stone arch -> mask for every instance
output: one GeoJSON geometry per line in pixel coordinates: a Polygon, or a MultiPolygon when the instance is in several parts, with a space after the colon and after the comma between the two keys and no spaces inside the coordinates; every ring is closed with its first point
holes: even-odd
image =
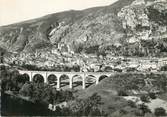
{"type": "Polygon", "coordinates": [[[30,71],[20,71],[19,69],[19,72],[21,75],[26,74],[27,77],[29,77],[29,80],[31,83],[32,79],[32,72],[30,71]],[[27,76],[27,75],[28,75],[29,76],[27,76]]]}
{"type": "Polygon", "coordinates": [[[98,79],[99,82],[105,78],[110,77],[107,75],[100,75],[98,79]]]}
{"type": "Polygon", "coordinates": [[[92,74],[88,75],[85,77],[86,82],[90,82],[91,83],[95,82],[97,77],[94,75],[90,75],[92,74]]]}
{"type": "Polygon", "coordinates": [[[44,77],[40,74],[35,74],[32,79],[33,79],[33,82],[38,83],[44,83],[44,77]]]}
{"type": "Polygon", "coordinates": [[[57,82],[57,76],[53,74],[50,74],[47,78],[48,85],[49,84],[53,84],[57,82]]]}
{"type": "Polygon", "coordinates": [[[82,80],[82,76],[77,74],[75,75],[73,75],[72,78],[73,80],[77,78],[81,80],[82,80]]]}
{"type": "Polygon", "coordinates": [[[74,75],[72,77],[72,84],[73,82],[72,86],[73,84],[75,85],[71,87],[76,87],[80,85],[82,86],[83,78],[83,76],[78,74],[74,75]]]}
{"type": "Polygon", "coordinates": [[[29,74],[25,73],[23,74],[22,75],[22,76],[25,81],[25,82],[30,81],[30,78],[29,74]]]}
{"type": "Polygon", "coordinates": [[[96,75],[90,74],[86,76],[85,79],[85,86],[86,88],[90,86],[94,83],[95,83],[97,78],[96,75]]]}
{"type": "Polygon", "coordinates": [[[61,74],[59,78],[61,79],[59,80],[67,80],[71,77],[70,76],[66,74],[62,74],[62,76],[61,74]]]}
{"type": "Polygon", "coordinates": [[[63,86],[69,85],[70,80],[69,82],[70,78],[70,76],[66,74],[62,74],[62,76],[61,74],[59,78],[60,86],[61,87],[65,87],[63,86]]]}

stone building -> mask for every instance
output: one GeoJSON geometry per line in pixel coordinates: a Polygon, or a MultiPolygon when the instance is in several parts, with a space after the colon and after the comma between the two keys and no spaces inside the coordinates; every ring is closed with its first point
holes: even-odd
{"type": "Polygon", "coordinates": [[[163,58],[162,58],[158,60],[158,66],[161,67],[167,65],[167,57],[163,58]]]}

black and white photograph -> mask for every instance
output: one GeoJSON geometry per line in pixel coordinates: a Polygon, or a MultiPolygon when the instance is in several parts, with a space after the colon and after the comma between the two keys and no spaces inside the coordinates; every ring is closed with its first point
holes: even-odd
{"type": "Polygon", "coordinates": [[[48,117],[64,116],[73,117],[167,117],[167,0],[0,0],[0,92],[0,116],[5,117],[32,117],[36,116],[41,117],[43,116],[48,117]]]}

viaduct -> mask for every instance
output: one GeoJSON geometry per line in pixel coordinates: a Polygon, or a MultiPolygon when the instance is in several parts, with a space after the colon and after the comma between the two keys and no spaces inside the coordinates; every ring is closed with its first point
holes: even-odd
{"type": "Polygon", "coordinates": [[[65,75],[69,78],[69,88],[73,88],[73,78],[77,76],[80,76],[82,79],[82,88],[85,89],[86,85],[86,78],[91,77],[89,76],[93,77],[92,76],[95,78],[96,84],[97,85],[100,81],[102,77],[108,77],[112,75],[114,73],[104,72],[61,72],[45,71],[27,71],[19,70],[19,73],[22,74],[27,74],[29,76],[29,80],[32,81],[34,80],[34,76],[38,74],[42,76],[44,81],[44,83],[48,83],[48,78],[50,75],[54,75],[57,79],[57,89],[60,89],[61,87],[61,78],[64,74],[65,75]]]}

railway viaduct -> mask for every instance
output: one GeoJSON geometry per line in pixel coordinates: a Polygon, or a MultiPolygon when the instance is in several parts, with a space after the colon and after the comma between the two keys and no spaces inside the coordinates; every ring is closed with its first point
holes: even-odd
{"type": "Polygon", "coordinates": [[[61,87],[61,78],[64,74],[65,75],[69,78],[69,88],[73,88],[73,78],[77,76],[81,77],[82,79],[82,88],[85,89],[86,85],[86,78],[89,77],[93,77],[95,79],[96,85],[97,85],[103,76],[108,77],[114,73],[104,72],[62,72],[46,71],[29,71],[19,70],[19,73],[22,74],[27,74],[29,76],[29,80],[32,81],[33,81],[35,75],[39,74],[40,75],[43,77],[44,83],[48,83],[48,78],[50,75],[54,75],[57,79],[57,89],[60,89],[61,87]]]}

